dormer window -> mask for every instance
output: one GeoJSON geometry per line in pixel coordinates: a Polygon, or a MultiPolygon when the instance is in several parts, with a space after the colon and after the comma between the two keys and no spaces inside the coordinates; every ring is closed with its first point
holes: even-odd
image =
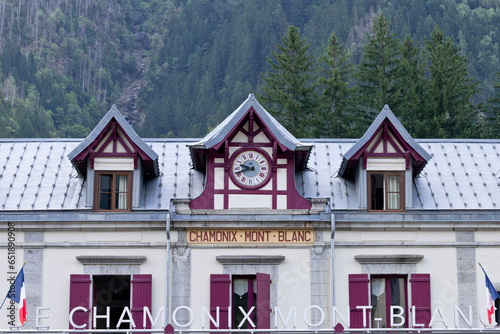
{"type": "Polygon", "coordinates": [[[413,202],[411,189],[412,179],[417,176],[431,157],[409,134],[386,105],[363,136],[344,154],[339,174],[343,177],[354,181],[359,192],[360,207],[372,212],[390,211],[399,212],[411,207],[413,202]]]}
{"type": "Polygon", "coordinates": [[[84,141],[71,152],[68,157],[80,175],[86,178],[87,185],[86,202],[87,207],[97,211],[130,211],[134,208],[138,208],[140,204],[142,186],[148,178],[159,176],[158,163],[158,155],[139,137],[114,105],[84,141]]]}
{"type": "Polygon", "coordinates": [[[132,187],[132,172],[96,172],[95,175],[95,183],[96,181],[94,198],[95,200],[94,205],[94,209],[99,211],[104,210],[122,210],[127,211],[131,209],[132,187]]]}
{"type": "Polygon", "coordinates": [[[369,210],[374,211],[390,210],[391,211],[401,211],[404,207],[404,172],[399,172],[395,171],[391,172],[368,172],[368,206],[369,210]]]}

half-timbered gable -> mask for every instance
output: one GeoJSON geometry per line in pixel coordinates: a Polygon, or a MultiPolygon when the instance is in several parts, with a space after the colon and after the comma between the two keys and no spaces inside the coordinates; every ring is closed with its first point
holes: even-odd
{"type": "Polygon", "coordinates": [[[420,172],[431,157],[409,134],[392,112],[386,105],[361,139],[352,146],[343,156],[340,173],[344,178],[354,179],[359,193],[360,207],[373,211],[387,210],[392,211],[400,211],[412,206],[412,179],[420,172]]]}
{"type": "Polygon", "coordinates": [[[206,181],[204,192],[190,203],[191,209],[310,209],[310,202],[298,194],[295,185],[295,172],[305,168],[311,147],[300,142],[277,122],[257,101],[251,94],[246,101],[222,123],[201,141],[190,146],[195,169],[204,173],[206,181]]]}
{"type": "Polygon", "coordinates": [[[128,211],[138,206],[140,191],[146,178],[158,176],[158,155],[139,137],[114,105],[84,141],[67,155],[79,173],[88,179],[87,192],[87,205],[92,205],[94,210],[124,210],[128,211]]]}

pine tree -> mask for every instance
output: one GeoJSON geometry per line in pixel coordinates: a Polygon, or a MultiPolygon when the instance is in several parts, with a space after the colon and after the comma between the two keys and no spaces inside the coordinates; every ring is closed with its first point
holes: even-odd
{"type": "Polygon", "coordinates": [[[356,114],[355,101],[353,100],[355,89],[349,86],[349,82],[353,72],[353,65],[349,60],[350,55],[337,40],[335,33],[332,33],[330,37],[324,53],[321,57],[321,61],[324,66],[321,71],[321,76],[318,78],[322,88],[321,103],[321,113],[322,117],[321,121],[317,126],[317,131],[316,135],[320,137],[331,137],[335,138],[344,137],[358,137],[362,135],[355,130],[363,128],[354,126],[359,119],[356,114]]]}
{"type": "Polygon", "coordinates": [[[358,81],[361,105],[368,114],[370,123],[373,116],[381,110],[385,104],[391,105],[394,100],[394,94],[393,90],[396,73],[396,66],[399,55],[398,43],[390,29],[390,21],[382,14],[378,14],[373,21],[373,27],[368,38],[368,42],[363,48],[363,53],[361,61],[358,67],[358,81]]]}
{"type": "Polygon", "coordinates": [[[410,35],[407,35],[400,47],[400,53],[401,57],[397,63],[395,80],[394,85],[394,101],[391,105],[392,110],[405,127],[410,134],[415,137],[428,137],[431,130],[429,126],[430,125],[429,118],[433,116],[428,114],[429,112],[424,103],[426,90],[424,73],[425,71],[424,62],[419,46],[415,45],[410,35]]]}
{"type": "Polygon", "coordinates": [[[267,59],[271,67],[265,74],[261,74],[264,84],[262,88],[265,94],[258,97],[270,112],[276,116],[283,126],[297,137],[306,137],[312,135],[312,125],[317,118],[317,98],[314,87],[316,68],[314,57],[308,52],[309,47],[304,38],[301,38],[299,29],[292,25],[281,39],[281,44],[277,44],[277,50],[272,52],[272,58],[267,59]]]}
{"type": "Polygon", "coordinates": [[[428,62],[428,68],[429,80],[426,100],[428,104],[427,108],[434,112],[432,120],[438,130],[429,134],[429,136],[447,138],[459,138],[472,137],[476,135],[478,116],[476,108],[472,103],[471,99],[478,90],[478,84],[469,77],[467,67],[467,59],[461,55],[458,49],[449,38],[444,39],[443,33],[437,25],[426,42],[426,51],[428,62]]]}
{"type": "Polygon", "coordinates": [[[496,90],[496,94],[488,100],[490,109],[488,115],[487,122],[488,134],[488,138],[500,138],[500,73],[498,70],[496,73],[496,80],[493,84],[496,90]]]}

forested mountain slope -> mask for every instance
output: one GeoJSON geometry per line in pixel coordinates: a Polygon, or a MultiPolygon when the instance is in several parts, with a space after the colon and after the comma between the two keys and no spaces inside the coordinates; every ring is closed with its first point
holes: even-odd
{"type": "MultiPolygon", "coordinates": [[[[305,40],[310,44],[309,52],[317,59],[322,54],[332,32],[349,53],[354,68],[363,60],[363,50],[376,13],[383,13],[390,22],[390,29],[401,43],[407,34],[421,47],[437,26],[468,61],[468,74],[478,85],[478,91],[471,98],[484,114],[490,113],[488,107],[497,95],[494,83],[499,70],[500,2],[493,0],[430,0],[426,1],[324,0],[307,1],[297,0],[174,0],[0,0],[0,137],[85,137],[112,104],[116,104],[143,137],[197,137],[205,134],[232,111],[252,92],[263,94],[261,74],[270,69],[268,60],[290,25],[296,26],[305,40]]],[[[357,86],[354,76],[350,85],[357,86]]]]}

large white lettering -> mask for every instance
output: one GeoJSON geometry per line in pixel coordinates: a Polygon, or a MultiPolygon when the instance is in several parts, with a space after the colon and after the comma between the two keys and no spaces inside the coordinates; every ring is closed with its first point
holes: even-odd
{"type": "Polygon", "coordinates": [[[240,329],[241,328],[245,321],[246,320],[248,320],[249,324],[254,328],[256,328],[256,326],[250,318],[251,313],[252,313],[255,308],[255,306],[252,306],[247,314],[245,311],[241,306],[238,306],[239,310],[240,310],[244,317],[240,323],[239,322],[238,329],[240,329]]]}
{"type": "Polygon", "coordinates": [[[93,328],[97,328],[97,319],[106,319],[106,328],[110,329],[110,308],[108,305],[106,308],[106,314],[104,315],[98,315],[97,312],[97,308],[95,305],[93,308],[93,328]]]}
{"type": "Polygon", "coordinates": [[[430,327],[432,328],[434,324],[434,322],[442,322],[446,328],[448,328],[448,324],[444,316],[440,307],[438,306],[437,306],[432,316],[429,326],[430,327]],[[438,314],[440,318],[437,318],[438,314]]]}
{"type": "Polygon", "coordinates": [[[69,318],[70,325],[74,328],[78,329],[82,329],[86,327],[87,325],[87,323],[81,324],[83,325],[78,325],[74,323],[73,318],[74,313],[79,311],[88,312],[88,311],[85,307],[81,306],[79,306],[74,308],[70,311],[69,318]]]}
{"type": "Polygon", "coordinates": [[[317,327],[321,326],[325,319],[325,314],[323,310],[319,306],[315,305],[311,305],[304,310],[303,317],[304,322],[310,327],[317,327]],[[307,311],[314,309],[315,309],[319,311],[320,313],[320,320],[318,321],[319,322],[314,324],[307,320],[307,311]]]}
{"type": "Polygon", "coordinates": [[[454,307],[455,312],[454,321],[455,328],[459,328],[459,324],[458,323],[459,319],[458,315],[460,315],[465,322],[466,322],[470,329],[471,327],[472,329],[472,308],[473,307],[469,306],[469,318],[467,319],[461,309],[457,306],[454,307]]]}
{"type": "Polygon", "coordinates": [[[295,306],[291,307],[290,311],[287,316],[286,320],[284,319],[280,309],[277,305],[275,308],[275,327],[277,330],[278,326],[278,315],[284,327],[286,328],[289,321],[291,316],[294,323],[292,324],[294,329],[296,328],[296,308],[295,306]]]}
{"type": "Polygon", "coordinates": [[[395,305],[391,305],[390,310],[390,324],[391,328],[395,327],[399,327],[405,325],[404,309],[403,307],[395,305]],[[394,318],[399,318],[400,320],[400,322],[399,323],[395,323],[394,320],[394,318]],[[398,313],[393,312],[396,310],[400,310],[399,311],[398,313]]]}
{"type": "Polygon", "coordinates": [[[172,319],[175,325],[179,327],[189,327],[192,323],[194,320],[194,315],[192,309],[186,306],[179,306],[174,310],[172,315],[172,319]],[[185,324],[180,324],[177,320],[177,312],[183,309],[184,309],[188,311],[189,315],[189,319],[187,323],[185,324]]]}
{"type": "MultiPolygon", "coordinates": [[[[49,311],[50,309],[50,307],[37,307],[36,310],[36,327],[38,328],[45,327],[40,323],[40,319],[47,319],[50,317],[46,315],[43,316],[39,313],[43,310],[45,310],[49,311]]],[[[47,329],[51,328],[49,327],[51,326],[46,326],[47,329]]]]}
{"type": "Polygon", "coordinates": [[[367,326],[367,310],[371,310],[372,308],[372,306],[358,306],[355,308],[360,309],[364,310],[363,311],[363,327],[366,328],[367,326]]]}
{"type": "Polygon", "coordinates": [[[332,308],[332,312],[333,324],[335,324],[337,323],[336,319],[336,315],[338,315],[343,323],[348,329],[350,326],[350,317],[349,306],[346,307],[347,321],[342,315],[336,306],[333,306],[332,308]]]}
{"type": "Polygon", "coordinates": [[[132,327],[134,330],[136,327],[136,326],[129,308],[127,307],[126,306],[123,310],[118,322],[116,328],[120,328],[120,327],[122,323],[129,323],[132,327]],[[124,319],[125,315],[127,315],[128,319],[124,319]]]}
{"type": "Polygon", "coordinates": [[[206,308],[207,307],[202,307],[202,329],[204,329],[205,325],[205,314],[207,314],[210,320],[210,321],[216,329],[219,329],[220,313],[220,308],[218,307],[216,307],[216,320],[212,317],[210,313],[206,308]]]}
{"type": "Polygon", "coordinates": [[[413,328],[422,328],[426,325],[424,324],[418,324],[416,321],[416,307],[414,306],[412,306],[412,320],[413,328]]]}
{"type": "MultiPolygon", "coordinates": [[[[440,322],[445,328],[450,327],[442,309],[437,305],[428,324],[417,323],[416,306],[411,306],[411,328],[435,327],[440,322]]],[[[309,327],[319,327],[326,321],[325,310],[318,305],[312,305],[305,308],[303,314],[303,323],[309,327]],[[318,319],[313,321],[311,311],[319,312],[318,319]]],[[[196,315],[189,306],[179,306],[172,313],[172,323],[180,328],[186,328],[192,325],[196,315]],[[179,312],[187,312],[180,319],[179,312]]],[[[276,329],[281,325],[285,328],[292,326],[295,330],[297,326],[296,316],[297,310],[296,306],[292,306],[285,317],[282,311],[277,305],[274,309],[274,320],[276,329]]],[[[221,321],[221,312],[227,312],[218,307],[215,308],[215,316],[210,313],[209,309],[201,307],[201,320],[202,330],[208,330],[204,327],[211,324],[218,329],[222,326],[221,321]],[[205,323],[208,317],[209,323],[205,323]]],[[[166,327],[165,318],[165,308],[161,306],[154,319],[149,307],[143,307],[143,328],[147,327],[149,321],[154,329],[159,323],[160,316],[163,320],[162,327],[166,327]]],[[[391,306],[388,322],[389,327],[400,327],[406,324],[404,308],[399,306],[391,306]]],[[[454,306],[454,328],[458,329],[460,320],[463,320],[468,327],[472,328],[473,315],[471,306],[468,306],[468,312],[465,312],[457,306],[454,306]]],[[[344,316],[336,306],[332,306],[331,318],[332,326],[336,326],[338,317],[346,328],[350,328],[350,307],[346,305],[346,311],[344,316]]],[[[88,327],[87,322],[75,324],[74,316],[80,312],[86,313],[91,312],[86,307],[79,306],[72,309],[69,314],[69,322],[72,328],[81,329],[88,327]]],[[[105,319],[107,328],[110,326],[110,308],[106,307],[106,314],[97,314],[97,308],[93,306],[91,320],[92,328],[97,328],[97,319],[105,319]]],[[[257,328],[252,319],[252,314],[256,309],[254,305],[248,312],[240,306],[238,310],[243,316],[243,320],[238,324],[238,328],[242,327],[247,320],[250,327],[257,328]]],[[[129,323],[134,329],[136,325],[129,307],[124,307],[116,328],[125,323],[129,323]]],[[[357,310],[362,310],[363,328],[371,328],[370,313],[372,306],[356,306],[357,310]]],[[[495,327],[498,323],[489,324],[486,315],[487,308],[483,307],[477,316],[481,324],[487,328],[495,327]]],[[[49,320],[49,315],[42,315],[40,311],[49,311],[49,307],[38,307],[35,315],[37,327],[44,327],[40,323],[41,319],[49,320]]],[[[231,307],[227,307],[228,328],[232,328],[232,316],[231,307]]]]}
{"type": "Polygon", "coordinates": [[[152,328],[155,328],[161,314],[162,318],[162,327],[166,326],[164,314],[165,310],[166,309],[162,306],[157,314],[156,318],[153,321],[152,315],[148,307],[144,306],[146,307],[143,307],[143,328],[147,328],[147,318],[151,322],[152,328]]]}
{"type": "MultiPolygon", "coordinates": [[[[496,327],[497,323],[496,321],[493,321],[492,324],[489,324],[489,321],[485,319],[484,318],[484,314],[487,314],[488,307],[483,307],[479,313],[479,319],[482,324],[487,328],[491,328],[496,327]]],[[[496,306],[495,308],[494,306],[494,310],[497,310],[496,306]]]]}

